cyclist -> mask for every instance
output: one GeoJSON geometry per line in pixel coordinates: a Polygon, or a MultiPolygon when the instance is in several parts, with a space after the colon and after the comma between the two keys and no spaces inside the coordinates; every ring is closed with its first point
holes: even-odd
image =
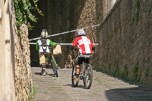
{"type": "Polygon", "coordinates": [[[49,47],[52,46],[50,47],[54,47],[58,44],[54,42],[47,38],[48,34],[47,30],[46,29],[42,29],[41,36],[41,37],[36,43],[36,49],[39,53],[39,62],[41,66],[41,73],[44,77],[46,75],[46,71],[45,70],[46,66],[48,63],[48,59],[47,58],[50,52],[50,51],[49,47]]]}
{"type": "Polygon", "coordinates": [[[85,32],[84,29],[78,29],[76,33],[77,37],[74,39],[72,45],[74,49],[75,46],[78,50],[79,54],[79,56],[76,62],[76,77],[78,77],[80,72],[80,65],[81,65],[83,61],[87,63],[89,63],[90,58],[85,59],[84,56],[87,55],[92,55],[93,51],[95,50],[94,43],[87,37],[85,32]]]}

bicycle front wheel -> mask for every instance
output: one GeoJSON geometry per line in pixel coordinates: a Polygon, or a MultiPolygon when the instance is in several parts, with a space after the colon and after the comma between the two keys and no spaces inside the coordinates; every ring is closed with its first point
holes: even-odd
{"type": "Polygon", "coordinates": [[[56,77],[60,76],[58,74],[58,66],[54,66],[53,69],[53,71],[56,77]]]}
{"type": "Polygon", "coordinates": [[[84,88],[86,89],[90,89],[91,85],[92,85],[93,77],[93,70],[91,65],[89,63],[86,67],[85,72],[85,76],[83,80],[84,84],[84,88]]]}

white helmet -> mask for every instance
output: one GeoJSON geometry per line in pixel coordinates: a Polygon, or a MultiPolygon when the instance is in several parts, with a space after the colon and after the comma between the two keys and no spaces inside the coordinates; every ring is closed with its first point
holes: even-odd
{"type": "Polygon", "coordinates": [[[41,36],[43,38],[47,38],[48,37],[48,33],[46,29],[42,29],[41,36]]]}
{"type": "Polygon", "coordinates": [[[78,29],[77,31],[78,35],[85,35],[85,33],[84,29],[78,29]]]}

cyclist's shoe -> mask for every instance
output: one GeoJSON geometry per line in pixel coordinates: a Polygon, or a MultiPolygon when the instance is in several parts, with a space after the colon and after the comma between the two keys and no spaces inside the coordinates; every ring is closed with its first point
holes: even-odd
{"type": "Polygon", "coordinates": [[[42,68],[41,75],[46,76],[47,74],[44,68],[43,70],[42,68]]]}
{"type": "Polygon", "coordinates": [[[58,66],[57,69],[58,69],[62,68],[58,66]]]}
{"type": "Polygon", "coordinates": [[[48,74],[45,72],[43,72],[42,75],[45,76],[48,74]]]}

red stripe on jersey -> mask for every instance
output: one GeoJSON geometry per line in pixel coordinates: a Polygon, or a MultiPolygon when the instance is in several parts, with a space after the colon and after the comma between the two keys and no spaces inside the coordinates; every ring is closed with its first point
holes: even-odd
{"type": "Polygon", "coordinates": [[[92,54],[92,48],[94,45],[92,41],[88,38],[85,36],[80,36],[78,37],[73,41],[72,46],[77,46],[79,48],[79,52],[82,54],[92,54]]]}

